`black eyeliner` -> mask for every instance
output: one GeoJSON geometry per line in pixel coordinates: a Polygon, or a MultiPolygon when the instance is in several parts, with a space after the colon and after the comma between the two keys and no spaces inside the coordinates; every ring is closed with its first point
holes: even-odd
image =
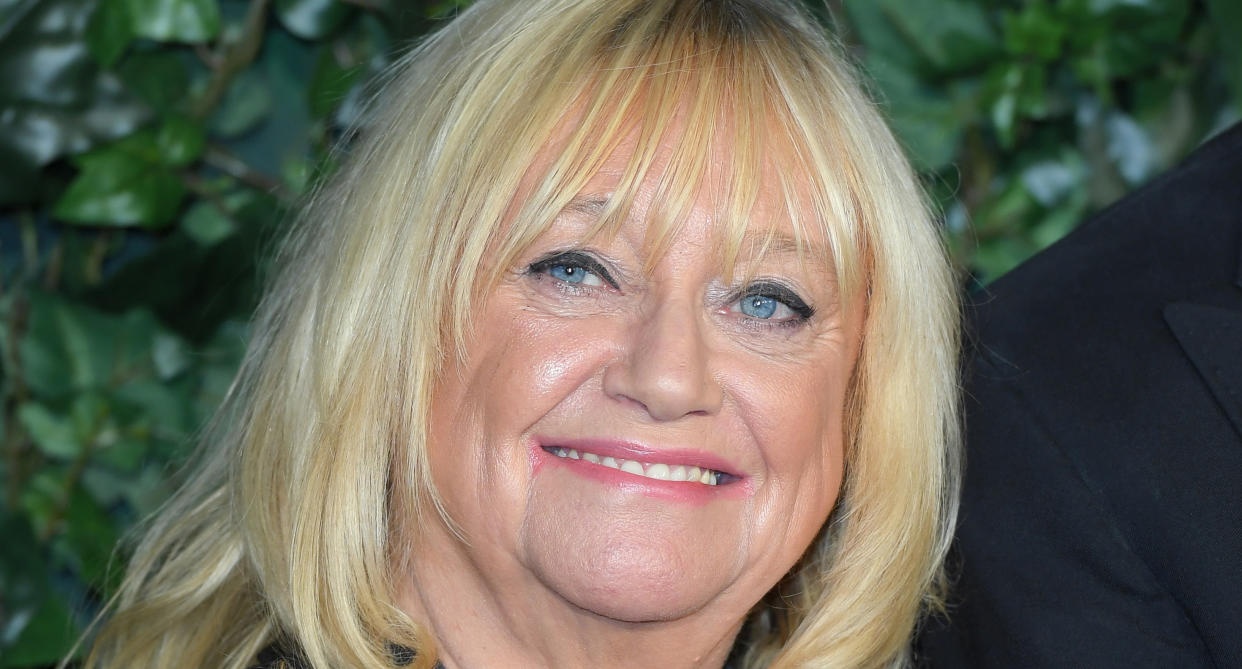
{"type": "Polygon", "coordinates": [[[781,284],[773,282],[759,282],[747,286],[739,298],[744,299],[752,297],[762,297],[771,299],[781,302],[797,315],[802,320],[808,320],[816,311],[792,290],[781,284]]]}
{"type": "Polygon", "coordinates": [[[528,267],[528,273],[537,274],[545,272],[548,268],[559,265],[574,267],[581,267],[594,273],[614,289],[619,289],[619,285],[601,263],[588,253],[577,251],[563,251],[551,253],[531,263],[528,267]]]}

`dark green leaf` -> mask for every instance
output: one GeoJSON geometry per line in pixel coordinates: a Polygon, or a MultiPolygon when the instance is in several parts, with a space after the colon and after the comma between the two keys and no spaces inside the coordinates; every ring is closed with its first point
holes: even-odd
{"type": "Polygon", "coordinates": [[[1054,16],[1051,8],[1041,3],[1027,5],[1021,12],[1007,14],[1004,19],[1005,44],[1008,51],[1014,55],[1030,57],[1044,61],[1053,61],[1062,55],[1063,40],[1070,27],[1054,16]]]}
{"type": "MultiPolygon", "coordinates": [[[[907,40],[890,19],[882,4],[873,0],[847,0],[844,4],[849,23],[865,49],[868,63],[882,61],[910,76],[918,69],[920,62],[918,55],[907,40]]],[[[878,78],[872,70],[871,76],[878,78]]]]}
{"type": "Polygon", "coordinates": [[[175,114],[168,117],[160,127],[156,137],[156,142],[161,155],[161,162],[172,167],[184,167],[198,160],[203,153],[206,146],[206,134],[202,124],[185,116],[175,114]]]}
{"type": "Polygon", "coordinates": [[[212,40],[219,34],[221,23],[219,7],[216,0],[124,0],[131,18],[133,31],[136,35],[157,41],[194,43],[212,40]]]}
{"type": "Polygon", "coordinates": [[[116,76],[100,71],[84,39],[94,2],[78,0],[34,0],[20,4],[19,10],[8,16],[0,34],[0,123],[0,204],[32,201],[37,197],[36,180],[37,171],[63,154],[83,152],[99,142],[131,132],[148,114],[123,88],[116,76]]]}
{"type": "Polygon", "coordinates": [[[1169,51],[1177,45],[1190,10],[1189,0],[1162,0],[1142,3],[1121,3],[1110,10],[1107,19],[1109,29],[1104,36],[1103,45],[1110,71],[1116,76],[1130,76],[1153,67],[1159,67],[1169,51]]]}
{"type": "Polygon", "coordinates": [[[123,141],[77,157],[74,161],[82,171],[57,203],[53,213],[57,218],[74,223],[116,226],[136,225],[158,227],[173,220],[186,193],[185,185],[179,176],[161,162],[161,146],[151,133],[139,133],[123,141]]]}
{"type": "Polygon", "coordinates": [[[877,0],[886,16],[910,45],[928,61],[936,70],[949,71],[985,62],[997,50],[999,41],[982,8],[978,4],[961,0],[877,0]]]}
{"type": "Polygon", "coordinates": [[[43,405],[33,402],[28,402],[19,407],[18,417],[22,425],[30,435],[36,446],[45,454],[51,457],[63,459],[72,459],[82,451],[84,444],[76,433],[70,416],[58,415],[43,405]]]}
{"type": "Polygon", "coordinates": [[[232,220],[220,210],[216,204],[208,202],[198,202],[187,211],[181,222],[181,229],[190,237],[203,246],[211,246],[230,236],[235,231],[235,226],[232,220]]]}
{"type": "Polygon", "coordinates": [[[28,385],[39,395],[45,397],[64,396],[75,390],[85,389],[102,385],[109,375],[113,324],[109,318],[88,309],[45,295],[35,293],[30,295],[29,323],[26,335],[20,342],[21,363],[28,385]]]}
{"type": "Polygon", "coordinates": [[[157,466],[149,466],[141,470],[136,474],[126,472],[122,473],[107,467],[93,466],[84,471],[82,482],[85,490],[100,505],[106,508],[122,503],[128,504],[133,510],[135,516],[142,517],[152,513],[171,492],[167,474],[157,466]]]}
{"type": "Polygon", "coordinates": [[[42,600],[32,606],[15,607],[10,613],[7,622],[10,627],[3,631],[14,635],[12,642],[0,647],[3,651],[0,667],[22,668],[48,666],[53,666],[67,654],[81,632],[74,619],[71,611],[62,598],[56,594],[49,592],[42,600]]]}
{"type": "Polygon", "coordinates": [[[0,511],[0,590],[3,625],[0,629],[0,667],[29,667],[49,665],[58,660],[77,633],[71,626],[69,612],[60,595],[52,587],[46,556],[28,520],[12,511],[0,511]]]}
{"type": "Polygon", "coordinates": [[[108,315],[66,300],[38,293],[31,293],[27,332],[19,345],[20,359],[26,382],[40,398],[62,398],[88,390],[105,388],[122,379],[151,372],[151,347],[158,328],[149,312],[135,311],[123,316],[108,315]]]}
{"type": "Polygon", "coordinates": [[[54,545],[54,555],[80,575],[83,581],[89,584],[103,584],[110,565],[113,550],[117,543],[119,536],[113,521],[86,492],[78,488],[70,495],[66,509],[61,533],[54,545]]]}
{"type": "Polygon", "coordinates": [[[19,503],[36,535],[45,536],[55,518],[57,510],[64,500],[65,483],[68,475],[68,465],[57,461],[41,469],[33,475],[22,492],[19,503]]]}
{"type": "Polygon", "coordinates": [[[351,8],[339,0],[275,0],[275,11],[283,25],[293,34],[303,39],[312,40],[321,39],[336,29],[351,12],[351,8]]]}
{"type": "Polygon", "coordinates": [[[159,112],[168,112],[186,104],[190,79],[184,54],[163,49],[147,51],[136,51],[129,54],[118,66],[118,74],[128,88],[146,103],[159,112]]]}
{"type": "Polygon", "coordinates": [[[430,18],[442,19],[450,17],[455,13],[469,6],[473,0],[438,0],[426,4],[425,15],[430,18]]]}
{"type": "Polygon", "coordinates": [[[312,116],[318,118],[325,117],[335,110],[345,99],[350,90],[361,81],[364,70],[362,66],[357,64],[342,64],[333,49],[328,45],[321,49],[308,89],[308,102],[312,116]]]}
{"type": "Polygon", "coordinates": [[[265,119],[272,107],[272,98],[270,85],[263,74],[252,68],[243,72],[233,81],[220,106],[213,117],[212,125],[215,132],[225,137],[232,137],[240,135],[252,129],[265,119]]]}
{"type": "Polygon", "coordinates": [[[113,67],[135,37],[132,26],[133,22],[128,13],[128,7],[125,0],[100,0],[87,28],[86,43],[99,63],[107,67],[113,67]]]}

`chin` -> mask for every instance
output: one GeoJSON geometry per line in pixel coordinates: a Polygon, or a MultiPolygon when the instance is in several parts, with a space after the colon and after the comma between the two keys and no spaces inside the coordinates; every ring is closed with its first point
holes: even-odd
{"type": "Polygon", "coordinates": [[[529,567],[543,585],[574,607],[608,619],[629,623],[663,622],[685,618],[707,607],[730,587],[738,572],[735,549],[719,544],[705,550],[700,536],[670,537],[646,528],[629,532],[623,523],[609,527],[567,527],[562,518],[555,527],[527,529],[552,531],[556,540],[532,542],[529,567]]]}

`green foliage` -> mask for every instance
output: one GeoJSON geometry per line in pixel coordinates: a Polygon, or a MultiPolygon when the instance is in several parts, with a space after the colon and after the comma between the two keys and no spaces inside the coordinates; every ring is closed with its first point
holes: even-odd
{"type": "MultiPolygon", "coordinates": [[[[119,538],[168,495],[195,436],[221,400],[240,361],[267,241],[279,231],[292,203],[330,169],[329,146],[356,114],[365,83],[397,47],[469,3],[463,0],[0,0],[0,482],[0,668],[45,666],[63,656],[116,584],[127,546],[113,552],[119,538]]],[[[1069,231],[1077,222],[1179,159],[1205,137],[1238,117],[1242,88],[1242,5],[1234,0],[835,0],[822,12],[875,81],[875,92],[945,216],[946,236],[963,265],[983,280],[995,276],[1069,231]]]]}
{"type": "Polygon", "coordinates": [[[1177,0],[1030,0],[999,2],[976,0],[842,0],[838,27],[872,78],[885,111],[944,214],[950,243],[962,264],[987,281],[1064,235],[1078,222],[1177,161],[1207,137],[1238,119],[1242,106],[1242,49],[1232,35],[1242,34],[1242,6],[1237,2],[1177,0]]]}
{"type": "Polygon", "coordinates": [[[257,263],[298,197],[324,172],[330,146],[352,113],[368,75],[383,66],[393,46],[426,31],[444,7],[394,3],[392,8],[316,0],[0,0],[0,307],[0,537],[0,667],[48,666],[68,653],[92,616],[116,587],[128,546],[119,539],[168,497],[195,438],[227,392],[244,349],[247,319],[257,298],[257,263]]]}

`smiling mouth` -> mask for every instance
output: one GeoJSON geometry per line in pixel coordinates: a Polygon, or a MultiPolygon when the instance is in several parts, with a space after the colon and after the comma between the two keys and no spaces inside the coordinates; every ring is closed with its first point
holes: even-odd
{"type": "Polygon", "coordinates": [[[570,448],[551,446],[542,446],[544,451],[559,458],[573,460],[581,460],[597,465],[607,467],[638,476],[662,481],[685,482],[713,486],[724,485],[740,479],[736,476],[716,470],[694,466],[690,466],[616,458],[570,448]]]}

